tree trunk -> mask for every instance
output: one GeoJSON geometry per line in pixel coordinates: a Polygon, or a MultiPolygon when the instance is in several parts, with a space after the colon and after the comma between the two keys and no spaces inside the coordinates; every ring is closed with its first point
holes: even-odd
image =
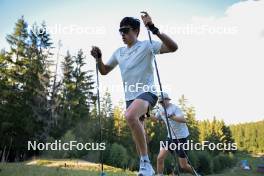
{"type": "Polygon", "coordinates": [[[4,146],[4,148],[1,160],[2,163],[5,162],[5,156],[6,146],[4,146]]]}
{"type": "Polygon", "coordinates": [[[6,156],[6,160],[8,160],[9,155],[11,148],[13,140],[13,138],[11,136],[9,148],[6,156]]]}

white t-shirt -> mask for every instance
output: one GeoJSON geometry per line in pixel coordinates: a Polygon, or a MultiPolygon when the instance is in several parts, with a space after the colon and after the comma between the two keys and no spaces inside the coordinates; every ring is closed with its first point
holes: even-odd
{"type": "MultiPolygon", "coordinates": [[[[176,121],[169,118],[168,121],[169,121],[172,137],[174,139],[179,139],[188,137],[189,135],[188,127],[187,127],[186,123],[182,123],[176,122],[176,121]],[[176,134],[176,138],[175,136],[176,134]]],[[[167,111],[168,117],[173,114],[177,117],[183,116],[184,115],[180,108],[173,104],[170,104],[166,109],[167,111]]],[[[159,107],[159,108],[156,113],[155,116],[157,119],[162,120],[165,122],[167,128],[167,132],[168,130],[168,128],[166,118],[163,107],[159,107]]],[[[169,131],[168,134],[168,138],[170,138],[169,133],[169,131]]]]}
{"type": "Polygon", "coordinates": [[[146,92],[151,92],[157,95],[155,86],[154,85],[154,78],[153,57],[152,50],[154,54],[159,54],[161,46],[161,42],[152,41],[152,45],[148,40],[144,41],[137,41],[133,46],[129,48],[127,47],[123,47],[119,48],[114,52],[112,56],[106,64],[107,65],[113,68],[117,65],[119,65],[122,77],[124,90],[125,92],[125,97],[126,101],[135,99],[139,94],[146,92]]]}

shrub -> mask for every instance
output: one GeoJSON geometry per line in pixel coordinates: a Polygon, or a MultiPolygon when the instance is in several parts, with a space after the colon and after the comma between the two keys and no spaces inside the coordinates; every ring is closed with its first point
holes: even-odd
{"type": "Polygon", "coordinates": [[[211,159],[210,154],[206,151],[199,151],[201,152],[197,152],[198,167],[198,171],[204,174],[208,174],[212,173],[211,163],[211,159]]]}
{"type": "MultiPolygon", "coordinates": [[[[46,157],[51,158],[77,158],[77,153],[78,151],[73,148],[75,150],[48,150],[43,152],[46,157]]],[[[71,130],[70,130],[66,132],[61,139],[61,143],[69,143],[71,141],[76,141],[76,137],[71,130]]],[[[51,142],[51,143],[55,142],[55,139],[51,137],[50,136],[47,140],[47,142],[51,142]]]]}
{"type": "Polygon", "coordinates": [[[120,167],[124,168],[127,167],[128,163],[128,159],[129,159],[126,149],[121,145],[116,143],[113,143],[111,147],[110,152],[108,159],[108,163],[112,165],[113,166],[120,167]]]}
{"type": "Polygon", "coordinates": [[[213,158],[212,163],[212,169],[214,173],[219,173],[222,169],[221,162],[220,164],[219,156],[217,156],[213,158]]]}
{"type": "Polygon", "coordinates": [[[227,168],[231,168],[235,163],[236,162],[234,157],[231,153],[227,155],[222,153],[223,154],[220,154],[213,158],[212,162],[213,172],[217,173],[222,170],[227,168]]]}
{"type": "Polygon", "coordinates": [[[191,164],[194,168],[198,168],[199,165],[197,155],[195,151],[189,151],[187,154],[189,158],[191,164]]]}

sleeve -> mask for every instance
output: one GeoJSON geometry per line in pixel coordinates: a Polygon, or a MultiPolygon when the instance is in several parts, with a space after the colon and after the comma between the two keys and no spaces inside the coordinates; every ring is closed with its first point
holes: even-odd
{"type": "Polygon", "coordinates": [[[107,65],[113,68],[117,66],[118,64],[117,55],[117,51],[115,51],[112,55],[110,59],[107,61],[106,65],[107,65]]]}
{"type": "Polygon", "coordinates": [[[160,51],[162,43],[157,41],[152,41],[152,45],[149,41],[150,50],[152,47],[152,49],[155,55],[156,54],[160,54],[160,51]]]}
{"type": "Polygon", "coordinates": [[[184,114],[180,108],[176,106],[175,105],[174,112],[175,116],[177,117],[184,116],[184,114]]]}
{"type": "Polygon", "coordinates": [[[159,111],[158,109],[155,113],[155,118],[159,119],[157,120],[162,120],[161,113],[160,109],[159,111]]]}

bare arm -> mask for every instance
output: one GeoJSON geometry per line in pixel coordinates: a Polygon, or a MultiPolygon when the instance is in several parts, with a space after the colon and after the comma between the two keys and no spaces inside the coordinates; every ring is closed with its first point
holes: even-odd
{"type": "Polygon", "coordinates": [[[162,42],[162,45],[160,51],[161,55],[163,53],[175,52],[178,48],[178,46],[170,37],[163,33],[158,33],[157,35],[162,42]]]}
{"type": "Polygon", "coordinates": [[[149,116],[151,117],[147,117],[152,121],[155,121],[162,124],[165,122],[163,120],[159,119],[158,118],[154,116],[149,116]]]}
{"type": "Polygon", "coordinates": [[[98,47],[94,46],[93,45],[91,52],[91,54],[95,59],[98,64],[98,68],[100,73],[103,75],[107,75],[113,68],[109,66],[104,64],[102,60],[102,55],[101,51],[98,47]]]}
{"type": "Polygon", "coordinates": [[[107,75],[113,68],[110,66],[106,65],[102,62],[102,58],[99,58],[97,62],[98,63],[98,67],[99,71],[102,75],[107,75]]]}

